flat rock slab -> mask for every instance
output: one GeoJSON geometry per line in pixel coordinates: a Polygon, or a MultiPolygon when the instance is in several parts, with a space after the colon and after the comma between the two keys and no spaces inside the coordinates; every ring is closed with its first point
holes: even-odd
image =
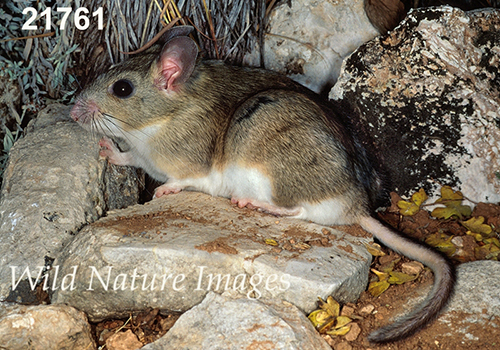
{"type": "Polygon", "coordinates": [[[359,229],[358,236],[296,219],[280,218],[232,205],[228,199],[218,198],[195,192],[182,192],[139,205],[110,212],[108,216],[84,228],[54,263],[48,288],[53,292],[52,303],[66,303],[86,312],[91,320],[98,321],[106,318],[127,316],[129,312],[153,308],[174,311],[185,311],[200,303],[210,291],[221,293],[228,290],[235,291],[252,299],[286,300],[308,313],[315,308],[318,295],[324,298],[330,295],[342,302],[355,301],[366,286],[371,257],[364,246],[372,238],[359,229]]]}
{"type": "Polygon", "coordinates": [[[213,293],[209,293],[202,303],[182,315],[164,337],[143,347],[142,350],[185,349],[202,349],[206,350],[231,349],[249,349],[330,350],[331,348],[320,336],[302,312],[294,306],[285,302],[268,304],[255,300],[251,300],[244,297],[237,299],[213,293]]]}

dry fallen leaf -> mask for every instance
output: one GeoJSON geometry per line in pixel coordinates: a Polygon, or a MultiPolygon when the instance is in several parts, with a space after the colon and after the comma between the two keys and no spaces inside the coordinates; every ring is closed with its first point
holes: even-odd
{"type": "Polygon", "coordinates": [[[445,234],[441,233],[436,233],[431,235],[430,235],[425,239],[425,243],[436,248],[450,257],[455,253],[457,248],[456,247],[451,241],[453,238],[453,236],[449,236],[445,234]]]}
{"type": "MultiPolygon", "coordinates": [[[[393,271],[395,266],[401,259],[399,256],[398,258],[396,258],[387,263],[380,266],[380,270],[386,273],[389,273],[393,271]]],[[[374,272],[373,269],[372,271],[374,272]]]]}
{"type": "Polygon", "coordinates": [[[397,259],[395,259],[382,268],[383,272],[373,269],[370,270],[377,276],[379,280],[371,282],[368,287],[368,291],[373,297],[377,297],[387,290],[391,284],[402,284],[416,279],[420,274],[412,275],[397,271],[393,271],[395,264],[400,261],[400,258],[397,259]]]}
{"type": "Polygon", "coordinates": [[[372,282],[369,284],[368,291],[373,297],[377,297],[379,296],[389,288],[390,284],[387,280],[382,280],[384,281],[378,281],[372,282]]]}
{"type": "Polygon", "coordinates": [[[477,242],[481,242],[483,241],[483,237],[480,233],[476,233],[469,231],[467,231],[466,234],[474,237],[477,242]]]}
{"type": "Polygon", "coordinates": [[[497,245],[490,243],[483,246],[476,247],[475,250],[475,255],[477,259],[482,259],[493,260],[498,261],[500,258],[500,249],[497,245]]]}
{"type": "Polygon", "coordinates": [[[419,275],[411,275],[404,273],[396,271],[392,271],[394,272],[391,272],[388,281],[390,284],[402,284],[411,281],[415,280],[418,276],[419,275]]]}
{"type": "Polygon", "coordinates": [[[318,303],[318,304],[320,308],[324,310],[331,316],[335,317],[339,316],[340,312],[340,304],[336,301],[334,300],[332,296],[328,296],[326,303],[320,297],[318,303]]]}
{"type": "Polygon", "coordinates": [[[438,218],[447,219],[454,217],[461,219],[464,217],[468,217],[471,215],[472,211],[470,207],[465,205],[462,205],[463,195],[460,191],[453,191],[450,186],[443,186],[441,189],[441,197],[434,203],[446,205],[444,207],[440,207],[436,208],[431,212],[431,216],[438,218]]]}
{"type": "Polygon", "coordinates": [[[386,255],[382,250],[381,246],[379,244],[371,242],[372,243],[366,244],[365,245],[365,246],[369,253],[373,256],[384,256],[386,255]]]}
{"type": "Polygon", "coordinates": [[[473,217],[470,219],[466,221],[462,221],[461,224],[469,230],[474,233],[480,234],[482,237],[486,238],[491,237],[492,231],[492,229],[490,225],[484,224],[484,220],[485,220],[483,216],[478,216],[480,217],[473,217]]]}
{"type": "Polygon", "coordinates": [[[328,335],[337,336],[341,336],[346,334],[350,331],[351,327],[351,325],[349,325],[342,327],[333,329],[326,332],[328,335]]]}
{"type": "Polygon", "coordinates": [[[410,201],[406,201],[400,200],[397,204],[400,209],[400,214],[406,216],[410,216],[414,215],[419,211],[421,206],[428,198],[427,194],[425,193],[424,189],[421,188],[419,191],[413,194],[410,201]]]}
{"type": "Polygon", "coordinates": [[[278,242],[276,240],[268,238],[269,239],[265,239],[265,244],[273,246],[278,246],[278,242]]]}
{"type": "Polygon", "coordinates": [[[338,316],[336,319],[336,323],[335,328],[338,328],[343,327],[353,321],[352,320],[350,317],[346,316],[338,316]]]}
{"type": "Polygon", "coordinates": [[[340,316],[340,304],[329,295],[326,302],[319,298],[318,305],[321,308],[310,313],[308,317],[319,333],[326,333],[330,335],[343,335],[350,331],[350,326],[348,325],[352,320],[347,316],[340,316]]]}
{"type": "Polygon", "coordinates": [[[499,248],[500,248],[500,242],[498,238],[494,237],[495,238],[489,238],[483,239],[483,242],[486,244],[492,244],[499,248]]]}
{"type": "MultiPolygon", "coordinates": [[[[384,281],[388,279],[389,277],[389,271],[386,272],[386,271],[383,272],[373,269],[370,270],[379,278],[379,281],[384,281]]],[[[391,269],[392,271],[392,268],[391,269]]]]}

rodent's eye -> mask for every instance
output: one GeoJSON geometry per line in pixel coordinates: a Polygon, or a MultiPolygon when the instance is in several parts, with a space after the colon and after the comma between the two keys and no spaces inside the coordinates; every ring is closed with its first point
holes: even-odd
{"type": "Polygon", "coordinates": [[[116,96],[123,99],[131,97],[135,91],[135,88],[131,81],[124,79],[123,79],[116,81],[111,87],[111,92],[116,96]]]}

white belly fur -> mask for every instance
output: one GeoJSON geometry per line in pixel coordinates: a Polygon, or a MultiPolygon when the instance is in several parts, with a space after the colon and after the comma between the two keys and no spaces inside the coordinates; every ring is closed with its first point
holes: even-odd
{"type": "MultiPolygon", "coordinates": [[[[216,196],[231,198],[241,199],[245,198],[274,205],[272,198],[272,189],[270,179],[255,168],[244,168],[234,165],[228,167],[222,172],[212,171],[208,176],[200,178],[193,178],[175,181],[187,189],[191,189],[201,191],[216,196]]],[[[346,205],[341,196],[337,198],[329,199],[316,203],[303,202],[299,204],[300,213],[293,217],[325,225],[341,224],[351,224],[353,221],[346,211],[346,205]]]]}
{"type": "Polygon", "coordinates": [[[293,217],[311,221],[323,225],[338,225],[353,224],[352,214],[346,212],[346,206],[342,197],[324,200],[318,203],[301,203],[302,211],[299,215],[293,217]]]}

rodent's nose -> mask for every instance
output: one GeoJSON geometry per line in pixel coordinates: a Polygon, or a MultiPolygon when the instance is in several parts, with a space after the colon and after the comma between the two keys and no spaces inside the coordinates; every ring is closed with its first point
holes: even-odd
{"type": "Polygon", "coordinates": [[[70,115],[72,119],[82,124],[88,123],[99,115],[100,111],[99,106],[92,100],[79,98],[71,110],[70,115]]]}
{"type": "Polygon", "coordinates": [[[83,115],[82,106],[83,108],[81,101],[77,101],[70,111],[70,115],[72,119],[78,122],[82,115],[83,115]]]}

